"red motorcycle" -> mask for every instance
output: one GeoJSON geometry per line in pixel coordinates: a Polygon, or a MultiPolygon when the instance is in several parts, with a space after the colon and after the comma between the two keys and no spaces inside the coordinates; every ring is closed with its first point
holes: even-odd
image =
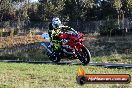
{"type": "Polygon", "coordinates": [[[79,59],[82,63],[84,65],[88,64],[90,60],[91,56],[90,52],[89,51],[85,46],[83,43],[84,39],[83,38],[83,33],[72,30],[72,31],[65,32],[60,34],[58,37],[60,39],[60,43],[61,45],[59,50],[53,50],[54,46],[49,48],[50,47],[45,47],[47,50],[48,51],[47,54],[49,58],[52,62],[59,62],[62,58],[75,59],[79,59]]]}

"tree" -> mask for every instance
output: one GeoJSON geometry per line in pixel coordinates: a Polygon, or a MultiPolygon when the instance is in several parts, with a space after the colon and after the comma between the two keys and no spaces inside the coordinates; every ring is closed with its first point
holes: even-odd
{"type": "Polygon", "coordinates": [[[46,20],[50,19],[54,16],[59,16],[60,18],[61,14],[62,9],[63,11],[64,1],[56,0],[54,1],[53,1],[45,2],[47,1],[43,2],[41,1],[39,5],[38,6],[38,13],[40,17],[41,20],[46,20]]]}
{"type": "Polygon", "coordinates": [[[69,20],[75,21],[79,20],[80,21],[85,21],[88,16],[86,15],[89,15],[89,11],[90,11],[92,7],[93,9],[94,4],[95,4],[93,0],[66,0],[65,3],[63,11],[63,15],[68,18],[69,18],[69,20]]]}
{"type": "Polygon", "coordinates": [[[10,0],[1,0],[0,7],[0,21],[5,20],[9,20],[13,18],[11,17],[15,15],[14,14],[15,9],[14,11],[13,5],[10,0]]]}
{"type": "Polygon", "coordinates": [[[28,12],[29,20],[32,21],[40,21],[38,11],[38,3],[35,3],[31,4],[32,5],[28,8],[28,12]]]}
{"type": "Polygon", "coordinates": [[[13,2],[23,2],[27,0],[25,0],[10,0],[13,2]]]}
{"type": "Polygon", "coordinates": [[[116,10],[117,12],[118,24],[119,26],[120,24],[120,20],[123,14],[122,13],[122,9],[121,11],[122,5],[122,4],[121,0],[114,0],[113,3],[114,3],[113,6],[116,10]]]}
{"type": "Polygon", "coordinates": [[[1,0],[0,7],[0,19],[1,21],[16,20],[18,19],[18,13],[20,18],[21,16],[22,21],[23,20],[27,18],[27,8],[28,4],[27,6],[27,0],[1,0]]]}
{"type": "Polygon", "coordinates": [[[132,20],[132,0],[128,0],[128,5],[129,17],[131,17],[132,20]]]}

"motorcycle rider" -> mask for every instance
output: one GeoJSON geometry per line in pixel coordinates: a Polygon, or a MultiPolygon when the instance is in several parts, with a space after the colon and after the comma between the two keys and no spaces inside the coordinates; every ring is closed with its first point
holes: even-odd
{"type": "MultiPolygon", "coordinates": [[[[56,47],[54,48],[58,50],[60,48],[61,44],[62,44],[63,47],[67,48],[71,48],[72,49],[70,46],[66,45],[65,44],[69,41],[67,39],[61,40],[60,40],[58,36],[59,36],[59,34],[70,30],[74,30],[73,29],[67,26],[62,25],[60,19],[57,17],[56,17],[52,19],[52,23],[49,24],[49,30],[48,31],[50,39],[54,45],[56,47]],[[62,41],[62,42],[60,45],[60,41],[62,41]]],[[[68,52],[66,53],[72,54],[73,52],[72,53],[68,52]]],[[[65,50],[64,50],[65,52],[67,51],[65,50]]],[[[51,44],[50,46],[52,46],[51,44]]]]}
{"type": "Polygon", "coordinates": [[[64,30],[69,29],[71,28],[67,26],[65,26],[62,24],[61,23],[60,19],[58,17],[54,17],[56,18],[53,18],[51,24],[50,22],[48,32],[50,39],[52,35],[53,30],[54,31],[55,30],[59,32],[60,31],[62,30],[60,29],[66,29],[64,30]]]}

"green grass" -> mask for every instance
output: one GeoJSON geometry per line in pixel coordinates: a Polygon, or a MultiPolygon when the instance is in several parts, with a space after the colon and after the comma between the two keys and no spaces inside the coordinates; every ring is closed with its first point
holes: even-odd
{"type": "Polygon", "coordinates": [[[109,56],[107,56],[93,57],[91,59],[92,62],[96,62],[103,63],[101,62],[106,63],[121,63],[132,64],[132,54],[113,54],[109,56]]]}
{"type": "MultiPolygon", "coordinates": [[[[14,63],[0,63],[0,88],[132,88],[132,82],[129,84],[86,84],[82,86],[78,85],[76,82],[76,77],[77,71],[79,67],[80,66],[74,65],[52,65],[38,64],[14,63]]],[[[132,70],[130,69],[110,69],[101,67],[87,66],[83,66],[83,67],[87,74],[128,74],[132,75],[132,70]]]]}
{"type": "MultiPolygon", "coordinates": [[[[113,54],[109,56],[102,56],[92,57],[90,60],[90,62],[105,63],[121,63],[128,64],[132,64],[132,54],[113,54]]],[[[63,61],[76,62],[80,62],[78,59],[72,60],[63,59],[63,61]]]]}

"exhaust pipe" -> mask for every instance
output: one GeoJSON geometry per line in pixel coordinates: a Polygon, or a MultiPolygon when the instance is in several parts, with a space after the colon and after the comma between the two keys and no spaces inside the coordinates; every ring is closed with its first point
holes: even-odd
{"type": "Polygon", "coordinates": [[[41,43],[41,45],[45,47],[47,51],[51,54],[53,52],[49,49],[48,48],[45,44],[46,43],[41,43]]]}

